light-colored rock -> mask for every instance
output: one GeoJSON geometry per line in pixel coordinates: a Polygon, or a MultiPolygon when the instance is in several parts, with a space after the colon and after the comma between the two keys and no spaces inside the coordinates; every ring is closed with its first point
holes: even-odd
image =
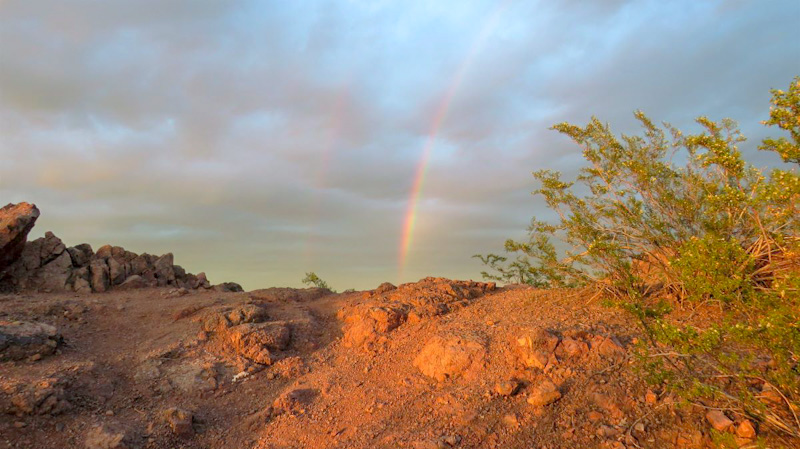
{"type": "Polygon", "coordinates": [[[471,336],[453,336],[437,336],[428,341],[413,363],[423,374],[439,381],[462,376],[467,372],[481,368],[485,364],[486,354],[486,345],[482,338],[471,336]]]}
{"type": "Polygon", "coordinates": [[[145,280],[139,275],[131,275],[126,278],[124,282],[121,283],[118,287],[118,289],[123,290],[128,290],[135,289],[144,288],[148,286],[145,280]]]}
{"type": "Polygon", "coordinates": [[[494,388],[495,393],[504,396],[511,396],[517,393],[520,387],[520,383],[516,381],[512,380],[497,383],[494,388]]]}
{"type": "Polygon", "coordinates": [[[718,410],[711,410],[706,413],[706,418],[714,429],[721,432],[724,432],[730,429],[734,424],[722,411],[718,410]]]}
{"type": "Polygon", "coordinates": [[[528,395],[527,402],[536,407],[548,405],[555,402],[561,398],[561,394],[556,385],[552,382],[548,380],[544,380],[535,386],[528,395]]]}
{"type": "Polygon", "coordinates": [[[90,283],[93,291],[98,292],[104,292],[108,290],[109,286],[109,268],[106,262],[102,259],[95,259],[91,261],[89,266],[90,270],[90,283]]]}
{"type": "Polygon", "coordinates": [[[517,338],[515,347],[517,355],[525,366],[536,368],[543,369],[548,365],[559,342],[558,337],[543,329],[531,329],[525,331],[517,338]]]}
{"type": "Polygon", "coordinates": [[[750,439],[755,438],[757,433],[753,423],[749,420],[746,419],[739,423],[736,429],[736,435],[741,438],[750,439]]]}
{"type": "Polygon", "coordinates": [[[86,449],[128,449],[132,447],[128,443],[129,438],[127,434],[124,430],[114,428],[104,425],[99,425],[90,429],[86,436],[85,443],[86,449]]]}

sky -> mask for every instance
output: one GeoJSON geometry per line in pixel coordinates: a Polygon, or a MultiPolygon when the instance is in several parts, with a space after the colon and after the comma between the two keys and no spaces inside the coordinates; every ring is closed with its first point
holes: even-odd
{"type": "Polygon", "coordinates": [[[69,245],[88,242],[95,248],[110,243],[137,252],[174,253],[176,262],[193,272],[205,271],[212,282],[236,281],[247,289],[300,285],[305,273],[313,271],[337,290],[375,288],[380,282],[409,282],[430,275],[479,280],[482,267],[473,254],[501,251],[505,238],[523,238],[531,217],[548,217],[541,201],[530,195],[536,186],[530,172],[544,168],[573,173],[581,166],[579,147],[548,127],[564,121],[582,124],[595,115],[618,132],[635,132],[634,109],[692,132],[700,130],[692,120],[699,115],[737,120],[749,140],[741,149],[757,165],[775,164],[769,155],[755,151],[759,139],[774,132],[758,124],[768,116],[770,88],[785,88],[800,71],[800,1],[729,0],[725,1],[413,1],[280,1],[118,0],[72,1],[0,0],[0,203],[29,201],[42,210],[32,239],[51,230],[69,245]]]}

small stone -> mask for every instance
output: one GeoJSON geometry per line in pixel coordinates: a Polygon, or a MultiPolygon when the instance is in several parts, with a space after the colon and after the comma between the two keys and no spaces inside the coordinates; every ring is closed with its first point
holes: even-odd
{"type": "Polygon", "coordinates": [[[504,424],[509,427],[514,428],[518,428],[519,426],[519,421],[516,415],[514,414],[507,414],[502,419],[504,424]]]}
{"type": "Polygon", "coordinates": [[[613,427],[606,425],[602,425],[597,429],[596,434],[599,436],[607,438],[613,437],[619,434],[620,432],[619,430],[613,427]]]}
{"type": "Polygon", "coordinates": [[[634,429],[635,430],[638,432],[643,432],[645,431],[645,427],[643,423],[639,422],[640,423],[635,424],[634,429]]]}
{"type": "Polygon", "coordinates": [[[529,395],[527,399],[528,403],[535,406],[542,406],[550,404],[561,398],[561,394],[558,389],[557,386],[550,381],[545,380],[534,388],[529,395]]]}
{"type": "Polygon", "coordinates": [[[56,431],[59,432],[63,432],[65,428],[65,426],[63,423],[59,422],[60,423],[56,423],[55,428],[56,431]]]}
{"type": "Polygon", "coordinates": [[[706,418],[715,430],[722,432],[726,431],[733,425],[733,421],[730,420],[722,411],[718,410],[711,410],[706,414],[706,418]]]}
{"type": "Polygon", "coordinates": [[[508,381],[500,382],[495,385],[494,390],[497,394],[504,396],[511,396],[517,393],[520,387],[520,383],[512,380],[513,381],[508,381]]]}
{"type": "Polygon", "coordinates": [[[164,419],[176,435],[183,437],[190,437],[195,433],[192,425],[193,419],[192,413],[188,411],[174,407],[172,407],[164,411],[163,415],[164,419]]]}
{"type": "Polygon", "coordinates": [[[754,426],[751,421],[745,419],[737,426],[736,431],[736,435],[741,438],[749,439],[753,439],[756,435],[756,431],[754,426]]]}
{"type": "Polygon", "coordinates": [[[604,417],[604,416],[601,412],[595,411],[590,411],[587,416],[590,422],[596,422],[601,421],[604,417]]]}
{"type": "Polygon", "coordinates": [[[107,410],[105,413],[106,416],[114,416],[114,414],[115,414],[113,410],[107,410]]]}
{"type": "Polygon", "coordinates": [[[27,425],[25,422],[21,421],[15,421],[12,425],[16,428],[23,428],[27,426],[27,425]]]}
{"type": "Polygon", "coordinates": [[[648,404],[652,405],[656,404],[657,400],[657,394],[651,390],[648,390],[645,396],[645,402],[648,404]]]}

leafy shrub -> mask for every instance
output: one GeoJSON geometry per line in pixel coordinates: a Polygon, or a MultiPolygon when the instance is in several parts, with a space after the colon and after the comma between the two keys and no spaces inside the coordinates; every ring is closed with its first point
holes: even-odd
{"type": "Polygon", "coordinates": [[[789,137],[765,139],[758,149],[777,153],[789,167],[766,172],[745,162],[737,146],[745,140],[732,120],[716,122],[702,116],[696,120],[703,132],[686,135],[670,125],[657,126],[641,112],[634,113],[644,131],[639,135],[616,137],[607,125],[594,118],[584,127],[563,123],[552,127],[580,145],[588,165],[581,169],[575,181],[563,181],[559,173],[544,169],[533,173],[540,185],[536,191],[560,217],[555,224],[532,219],[527,242],[506,241],[507,256],[493,254],[478,256],[493,272],[484,274],[485,278],[543,286],[594,286],[637,316],[649,340],[639,353],[648,377],[667,384],[690,399],[713,396],[735,412],[749,415],[790,436],[800,437],[800,246],[800,175],[800,76],[793,81],[787,92],[774,89],[770,117],[764,124],[789,132],[789,137]],[[766,404],[761,389],[775,391],[781,400],[766,404]],[[697,318],[703,313],[712,320],[710,325],[697,318]]]}
{"type": "Polygon", "coordinates": [[[313,272],[308,272],[302,280],[301,282],[306,285],[312,285],[316,287],[325,289],[333,291],[325,281],[320,278],[313,272]]]}

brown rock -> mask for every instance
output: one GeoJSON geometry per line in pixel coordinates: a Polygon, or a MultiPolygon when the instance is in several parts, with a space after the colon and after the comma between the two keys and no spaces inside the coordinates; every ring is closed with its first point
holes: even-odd
{"type": "Polygon", "coordinates": [[[375,289],[375,294],[382,294],[396,289],[397,287],[389,282],[385,282],[381,284],[375,289]]]}
{"type": "Polygon", "coordinates": [[[757,433],[755,428],[751,421],[745,419],[737,426],[736,431],[736,435],[741,438],[750,439],[754,439],[757,433]]]}
{"type": "Polygon", "coordinates": [[[486,358],[486,346],[483,340],[475,337],[449,336],[445,337],[437,336],[428,341],[413,363],[422,373],[439,381],[461,376],[470,370],[482,367],[486,358]]]}
{"type": "Polygon", "coordinates": [[[243,324],[229,328],[227,331],[227,341],[232,349],[238,354],[257,363],[268,365],[272,364],[270,349],[275,350],[282,350],[286,348],[290,340],[290,330],[285,324],[274,322],[268,323],[253,323],[243,324]]]}
{"type": "Polygon", "coordinates": [[[27,288],[43,291],[62,291],[66,290],[68,281],[71,277],[72,263],[70,256],[66,251],[62,251],[61,254],[52,259],[40,268],[34,272],[28,282],[27,288]]]}
{"type": "Polygon", "coordinates": [[[500,382],[495,385],[494,390],[497,394],[504,396],[511,396],[516,394],[520,387],[520,383],[516,381],[512,380],[508,381],[500,382]]]}
{"type": "Polygon", "coordinates": [[[524,332],[517,338],[515,348],[518,356],[525,366],[542,369],[546,367],[559,342],[558,337],[543,329],[532,329],[524,332]]]}
{"type": "Polygon", "coordinates": [[[612,358],[621,356],[625,354],[625,349],[616,339],[612,337],[594,336],[591,341],[592,345],[592,350],[603,356],[612,358]]]}
{"type": "Polygon", "coordinates": [[[104,245],[98,249],[94,256],[96,259],[100,259],[104,260],[104,261],[112,256],[113,247],[110,245],[104,245]]]}
{"type": "Polygon", "coordinates": [[[243,305],[236,307],[227,313],[225,316],[232,326],[246,323],[258,323],[263,322],[269,318],[267,312],[266,308],[255,304],[243,304],[243,305]]]}
{"type": "Polygon", "coordinates": [[[647,390],[645,397],[645,402],[648,404],[653,405],[657,403],[657,398],[658,400],[657,394],[651,390],[647,390]]]}
{"type": "Polygon", "coordinates": [[[612,418],[617,419],[621,419],[624,417],[624,413],[618,404],[611,396],[600,393],[594,393],[590,396],[593,403],[610,414],[612,418]]]}
{"type": "Polygon", "coordinates": [[[29,415],[58,415],[71,409],[72,405],[67,399],[65,389],[66,383],[58,378],[50,377],[32,383],[24,382],[0,382],[0,413],[14,414],[18,416],[29,415]]]}
{"type": "MultiPolygon", "coordinates": [[[[89,268],[90,276],[90,284],[94,292],[105,292],[109,287],[109,267],[103,259],[97,258],[100,253],[100,249],[97,254],[95,256],[96,258],[90,262],[89,268]]],[[[108,246],[101,248],[102,249],[108,247],[110,252],[110,246],[108,246]]]]}
{"type": "Polygon", "coordinates": [[[190,437],[195,433],[192,425],[193,420],[193,416],[191,412],[175,407],[167,408],[163,413],[163,418],[175,434],[184,438],[190,437]]]}
{"type": "Polygon", "coordinates": [[[109,284],[113,286],[122,284],[126,279],[126,274],[124,264],[124,260],[120,260],[116,257],[109,257],[107,262],[109,269],[109,284]]]}
{"type": "Polygon", "coordinates": [[[548,380],[544,380],[533,388],[529,394],[527,401],[530,404],[536,406],[544,406],[552,403],[561,398],[561,394],[555,384],[548,380]]]}
{"type": "Polygon", "coordinates": [[[128,290],[135,289],[146,288],[148,285],[144,279],[139,275],[131,275],[126,278],[125,281],[121,283],[118,287],[118,289],[123,290],[128,290]]]}
{"type": "MultiPolygon", "coordinates": [[[[51,232],[49,230],[42,239],[40,250],[40,255],[41,265],[47,264],[63,254],[65,252],[66,248],[62,241],[51,232]]],[[[70,263],[71,265],[71,258],[70,263]]]]}
{"type": "Polygon", "coordinates": [[[28,234],[33,227],[40,214],[36,206],[28,203],[20,203],[18,204],[8,204],[0,209],[0,273],[4,270],[21,256],[28,234]]]}
{"type": "Polygon", "coordinates": [[[706,418],[715,430],[722,432],[724,432],[731,428],[733,423],[722,411],[718,410],[711,410],[706,414],[706,418]]]}

